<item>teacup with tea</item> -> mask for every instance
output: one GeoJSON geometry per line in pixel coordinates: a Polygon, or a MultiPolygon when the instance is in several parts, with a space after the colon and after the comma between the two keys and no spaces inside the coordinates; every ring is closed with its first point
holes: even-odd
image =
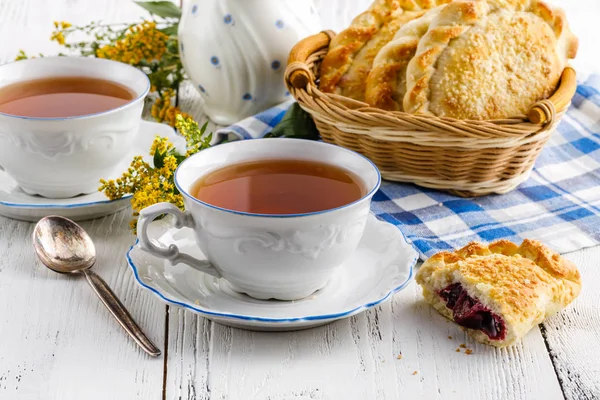
{"type": "Polygon", "coordinates": [[[233,290],[261,299],[294,300],[304,298],[324,287],[332,275],[352,254],[363,235],[372,197],[379,186],[381,178],[378,170],[368,159],[347,149],[325,143],[296,139],[277,138],[232,142],[212,147],[190,157],[181,164],[175,174],[175,184],[183,196],[186,212],[169,203],[159,203],[142,210],[138,222],[138,237],[141,248],[154,255],[170,260],[171,264],[183,263],[203,272],[222,278],[233,290]],[[173,214],[177,228],[187,227],[194,231],[196,242],[207,260],[201,260],[180,252],[174,244],[168,247],[157,245],[156,238],[149,238],[148,226],[155,218],[165,214],[173,214]]]}
{"type": "Polygon", "coordinates": [[[144,99],[150,88],[148,77],[139,70],[126,64],[102,59],[77,57],[49,57],[19,61],[0,66],[0,167],[13,177],[25,192],[51,198],[65,198],[97,191],[99,179],[108,177],[127,155],[139,128],[144,99]]]}

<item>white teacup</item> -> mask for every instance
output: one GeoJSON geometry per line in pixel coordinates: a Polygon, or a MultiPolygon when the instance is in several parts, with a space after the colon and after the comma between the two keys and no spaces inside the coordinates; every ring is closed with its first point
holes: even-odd
{"type": "Polygon", "coordinates": [[[13,177],[25,192],[51,198],[66,198],[97,191],[100,179],[108,177],[129,152],[139,127],[145,97],[151,86],[146,75],[138,69],[123,63],[102,59],[78,57],[47,57],[14,62],[0,66],[0,88],[14,83],[52,77],[89,77],[109,80],[127,87],[135,93],[135,99],[120,107],[96,114],[61,118],[41,118],[17,116],[0,113],[0,167],[13,177]]]}
{"type": "Polygon", "coordinates": [[[295,300],[306,297],[325,286],[335,270],[351,256],[363,235],[372,197],[379,187],[381,179],[378,169],[369,160],[355,152],[329,144],[304,140],[276,138],[239,141],[219,145],[202,151],[184,161],[176,171],[175,182],[184,199],[186,211],[182,212],[171,203],[159,203],[142,210],[138,222],[138,237],[141,248],[156,256],[170,260],[171,264],[184,263],[200,271],[226,279],[233,290],[261,299],[295,300]],[[190,189],[197,179],[216,169],[243,162],[265,159],[289,159],[327,162],[350,171],[360,178],[367,194],[355,202],[338,208],[305,214],[276,215],[247,213],[224,209],[201,201],[190,195],[190,189]],[[194,230],[197,244],[208,260],[202,260],[180,253],[176,245],[160,246],[147,235],[148,224],[162,214],[173,214],[178,228],[188,227],[194,230]]]}

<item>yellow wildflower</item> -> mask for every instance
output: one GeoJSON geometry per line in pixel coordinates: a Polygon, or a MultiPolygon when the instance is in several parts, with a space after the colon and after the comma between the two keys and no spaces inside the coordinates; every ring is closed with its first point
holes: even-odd
{"type": "Polygon", "coordinates": [[[179,114],[185,118],[190,118],[192,117],[188,114],[183,112],[177,107],[169,107],[166,111],[164,119],[164,122],[173,127],[175,127],[176,123],[176,119],[179,114]]]}
{"type": "Polygon", "coordinates": [[[164,122],[173,127],[177,126],[176,125],[177,119],[177,115],[181,115],[185,118],[192,118],[189,114],[183,112],[177,107],[171,105],[171,100],[175,95],[173,89],[168,89],[163,92],[162,96],[157,98],[153,105],[152,104],[151,113],[152,117],[159,122],[164,122]]]}
{"type": "Polygon", "coordinates": [[[173,191],[172,190],[176,187],[171,182],[165,181],[162,185],[162,189],[167,192],[173,191]]]}
{"type": "Polygon", "coordinates": [[[52,32],[50,40],[55,41],[61,45],[65,45],[65,40],[64,31],[69,28],[73,26],[69,23],[64,21],[59,22],[54,20],[54,24],[55,30],[52,32]]]}
{"type": "Polygon", "coordinates": [[[65,43],[65,39],[64,35],[62,31],[54,31],[51,36],[50,40],[53,41],[55,41],[61,45],[64,45],[65,43]]]}
{"type": "Polygon", "coordinates": [[[167,138],[156,136],[152,144],[150,149],[149,154],[153,156],[157,151],[161,154],[165,154],[168,151],[173,148],[173,145],[167,138]]]}
{"type": "Polygon", "coordinates": [[[212,138],[212,134],[205,136],[204,134],[207,128],[208,122],[201,127],[199,127],[198,123],[191,118],[180,114],[176,116],[176,122],[175,126],[182,136],[186,139],[187,147],[186,157],[188,157],[203,149],[210,147],[210,143],[212,138]]]}
{"type": "Polygon", "coordinates": [[[166,51],[166,46],[169,36],[165,34],[156,28],[156,22],[145,21],[144,22],[128,29],[124,38],[112,44],[106,45],[100,48],[96,52],[96,56],[100,58],[104,58],[123,62],[134,65],[138,64],[144,60],[147,62],[160,59],[166,51]]]}
{"type": "Polygon", "coordinates": [[[16,57],[15,56],[15,61],[17,61],[27,59],[29,58],[24,51],[24,50],[20,49],[18,53],[16,57]]]}
{"type": "Polygon", "coordinates": [[[162,175],[166,178],[171,178],[174,174],[174,173],[178,166],[176,158],[173,156],[168,156],[163,160],[164,164],[160,171],[162,175]]]}
{"type": "Polygon", "coordinates": [[[126,187],[118,184],[115,180],[111,180],[107,181],[103,179],[100,181],[101,185],[99,189],[100,191],[104,191],[105,195],[111,200],[115,200],[123,197],[126,193],[126,187]]]}

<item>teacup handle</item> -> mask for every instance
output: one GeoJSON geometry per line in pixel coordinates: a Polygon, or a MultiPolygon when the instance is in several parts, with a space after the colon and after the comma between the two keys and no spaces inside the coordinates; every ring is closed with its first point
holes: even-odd
{"type": "Polygon", "coordinates": [[[175,218],[175,227],[179,229],[186,227],[195,228],[195,223],[191,215],[187,211],[183,212],[173,204],[169,203],[158,203],[141,210],[137,224],[137,235],[141,248],[151,254],[161,258],[168,259],[172,264],[183,263],[188,265],[197,270],[217,277],[221,277],[221,275],[208,260],[200,260],[187,254],[181,254],[177,245],[172,244],[168,247],[159,247],[154,244],[149,237],[147,232],[149,224],[157,217],[166,214],[172,214],[175,218]]]}

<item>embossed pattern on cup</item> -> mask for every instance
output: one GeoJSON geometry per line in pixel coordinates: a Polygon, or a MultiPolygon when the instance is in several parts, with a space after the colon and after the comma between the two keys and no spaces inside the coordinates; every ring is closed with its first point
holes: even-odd
{"type": "Polygon", "coordinates": [[[300,255],[308,259],[316,260],[321,253],[346,242],[364,229],[365,222],[362,218],[343,224],[332,224],[309,229],[304,231],[298,230],[287,231],[279,233],[273,232],[264,232],[260,230],[245,230],[236,232],[222,233],[215,232],[205,229],[206,234],[218,239],[233,241],[233,247],[236,254],[245,255],[249,253],[252,246],[275,252],[286,252],[300,255]]]}

